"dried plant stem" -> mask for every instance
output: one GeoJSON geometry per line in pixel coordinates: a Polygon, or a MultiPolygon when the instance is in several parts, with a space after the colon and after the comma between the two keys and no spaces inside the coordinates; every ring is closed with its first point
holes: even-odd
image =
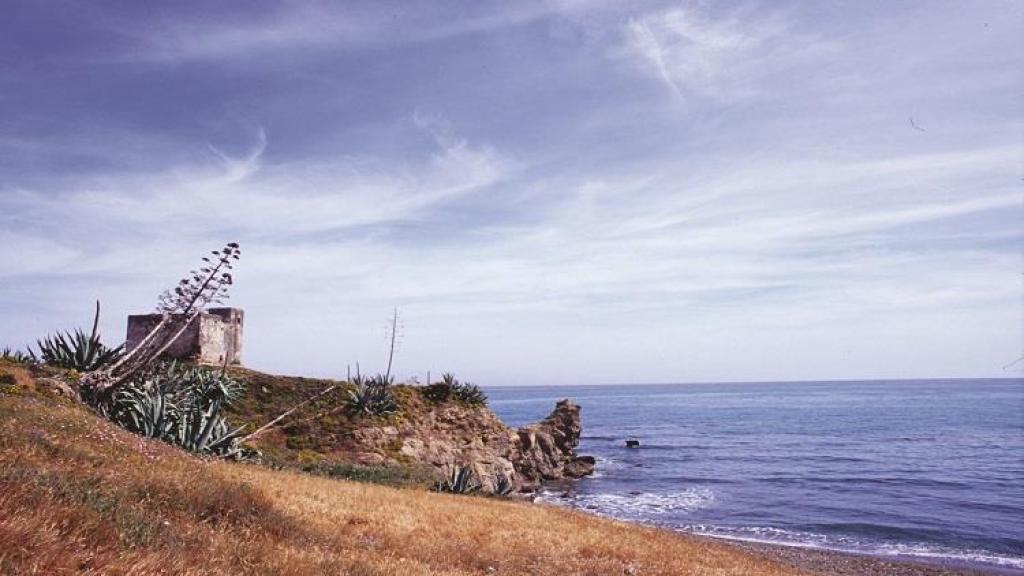
{"type": "MultiPolygon", "coordinates": [[[[229,270],[233,269],[232,260],[239,260],[240,250],[237,243],[229,243],[220,251],[214,251],[216,264],[207,257],[202,260],[208,264],[201,268],[201,272],[191,271],[192,277],[183,279],[176,288],[162,296],[159,308],[163,313],[159,323],[130,351],[117,362],[107,368],[84,375],[81,387],[93,395],[108,394],[126,382],[134,375],[160,357],[180,337],[211,302],[218,302],[227,296],[227,288],[234,282],[229,270]]],[[[100,306],[97,302],[97,320],[100,306]]],[[[94,333],[98,327],[94,321],[94,333]]]]}
{"type": "Polygon", "coordinates": [[[338,384],[334,384],[313,396],[299,403],[248,435],[240,439],[239,444],[242,444],[255,438],[303,406],[325,395],[338,387],[338,384]]]}
{"type": "Polygon", "coordinates": [[[396,307],[393,311],[393,315],[391,320],[390,341],[389,352],[386,372],[385,375],[385,380],[390,380],[390,376],[392,367],[394,353],[397,328],[398,313],[396,307]]]}

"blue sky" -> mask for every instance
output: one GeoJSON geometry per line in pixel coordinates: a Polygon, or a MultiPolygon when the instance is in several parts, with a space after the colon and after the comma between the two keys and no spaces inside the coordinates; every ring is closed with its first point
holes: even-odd
{"type": "Polygon", "coordinates": [[[596,1],[395,3],[283,2],[68,3],[37,1],[5,3],[0,36],[0,345],[22,346],[49,331],[88,324],[92,299],[102,299],[106,339],[123,339],[125,314],[152,310],[157,296],[209,250],[237,240],[245,251],[231,303],[247,310],[246,363],[282,374],[339,375],[358,360],[367,372],[384,365],[386,318],[397,305],[404,324],[395,367],[400,378],[448,370],[483,384],[504,384],[997,376],[1022,352],[1022,12],[1018,2],[600,2],[596,1]]]}

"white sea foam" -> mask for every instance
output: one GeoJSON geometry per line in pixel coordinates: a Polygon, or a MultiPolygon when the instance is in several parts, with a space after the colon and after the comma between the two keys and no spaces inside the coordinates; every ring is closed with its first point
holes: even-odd
{"type": "MultiPolygon", "coordinates": [[[[698,524],[684,526],[682,530],[696,534],[731,540],[894,557],[913,557],[947,562],[980,563],[1015,569],[1024,569],[1024,557],[1003,555],[983,550],[959,549],[924,543],[906,543],[900,544],[869,542],[845,536],[795,531],[771,527],[724,527],[698,524]]],[[[675,492],[659,494],[649,492],[576,494],[545,490],[538,497],[538,501],[562,505],[583,510],[602,516],[626,520],[635,520],[664,525],[658,520],[666,515],[692,512],[712,506],[715,500],[714,493],[710,489],[699,487],[675,492]]]]}
{"type": "Polygon", "coordinates": [[[854,538],[805,532],[801,532],[769,527],[721,527],[701,525],[693,525],[682,528],[687,532],[719,538],[740,541],[809,548],[883,556],[924,558],[943,561],[970,563],[985,563],[998,566],[1019,569],[1024,569],[1024,557],[1003,555],[989,551],[962,549],[922,543],[875,543],[862,541],[854,538]]]}
{"type": "Polygon", "coordinates": [[[595,470],[588,478],[592,479],[603,478],[605,477],[608,471],[621,469],[624,467],[622,463],[616,460],[610,458],[599,456],[595,456],[596,463],[595,470]]]}
{"type": "Polygon", "coordinates": [[[704,488],[692,488],[687,490],[660,494],[648,492],[619,494],[615,493],[581,494],[567,495],[555,493],[542,493],[537,500],[565,505],[575,508],[589,511],[600,515],[626,519],[651,519],[668,514],[689,512],[710,506],[714,501],[714,495],[711,490],[704,488]]]}

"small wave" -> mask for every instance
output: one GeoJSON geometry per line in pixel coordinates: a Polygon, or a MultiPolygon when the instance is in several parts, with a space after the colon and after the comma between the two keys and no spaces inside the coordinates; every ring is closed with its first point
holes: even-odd
{"type": "Polygon", "coordinates": [[[879,547],[878,553],[884,555],[908,556],[959,561],[970,563],[984,563],[1019,569],[1024,569],[1024,557],[1006,556],[979,550],[957,550],[921,544],[886,544],[879,547]]]}
{"type": "Polygon", "coordinates": [[[595,468],[593,473],[588,478],[592,480],[605,477],[607,472],[611,470],[616,470],[624,468],[624,466],[622,462],[603,456],[594,456],[595,460],[595,468]]]}
{"type": "Polygon", "coordinates": [[[619,461],[606,456],[594,455],[595,460],[597,468],[616,469],[620,469],[624,467],[623,463],[619,461]]]}
{"type": "Polygon", "coordinates": [[[1024,557],[1009,556],[983,550],[959,549],[939,545],[920,543],[875,543],[859,540],[855,538],[809,532],[801,532],[769,527],[724,527],[700,525],[683,526],[683,531],[701,535],[731,540],[855,553],[877,556],[904,556],[973,564],[978,563],[1024,570],[1024,557]]]}
{"type": "Polygon", "coordinates": [[[692,488],[683,491],[659,494],[650,492],[628,493],[566,494],[542,493],[538,499],[540,501],[558,504],[589,511],[599,515],[625,519],[635,519],[646,520],[673,513],[690,512],[710,506],[714,501],[714,492],[705,488],[692,488]]]}

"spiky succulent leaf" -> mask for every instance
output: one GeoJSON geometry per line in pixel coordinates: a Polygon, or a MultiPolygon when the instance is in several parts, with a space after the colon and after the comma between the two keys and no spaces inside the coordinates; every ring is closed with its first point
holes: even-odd
{"type": "Polygon", "coordinates": [[[495,480],[495,494],[499,496],[510,496],[514,490],[514,485],[510,478],[500,473],[495,480]]]}
{"type": "Polygon", "coordinates": [[[221,412],[244,391],[244,385],[220,372],[198,367],[182,367],[174,362],[170,362],[130,382],[118,390],[110,399],[96,406],[99,412],[132,432],[171,443],[193,452],[230,457],[241,455],[238,443],[245,426],[232,429],[221,412]]]}
{"type": "Polygon", "coordinates": [[[440,382],[429,384],[421,389],[423,396],[432,403],[439,404],[452,400],[468,406],[479,406],[486,405],[487,398],[483,391],[477,385],[470,383],[461,383],[452,373],[444,373],[440,382]]]}
{"type": "Polygon", "coordinates": [[[38,363],[37,359],[31,352],[31,350],[27,353],[17,350],[13,350],[6,346],[0,353],[0,359],[6,360],[27,365],[33,365],[38,363]]]}
{"type": "Polygon", "coordinates": [[[346,391],[346,407],[350,413],[360,415],[375,416],[393,413],[398,410],[398,403],[391,392],[390,385],[391,379],[379,375],[369,380],[359,376],[353,379],[354,386],[346,391]]]}
{"type": "MultiPolygon", "coordinates": [[[[102,344],[98,331],[100,308],[98,300],[95,313],[91,332],[87,334],[78,328],[73,332],[58,332],[37,341],[37,346],[40,350],[39,357],[43,363],[60,368],[73,369],[82,372],[90,372],[116,362],[122,355],[124,347],[109,348],[102,344]]],[[[30,355],[36,357],[30,348],[30,355]]]]}
{"type": "Polygon", "coordinates": [[[452,468],[451,475],[435,484],[434,490],[438,492],[444,492],[456,494],[469,494],[475,492],[481,488],[480,484],[476,480],[472,468],[468,466],[456,466],[452,468]]]}

